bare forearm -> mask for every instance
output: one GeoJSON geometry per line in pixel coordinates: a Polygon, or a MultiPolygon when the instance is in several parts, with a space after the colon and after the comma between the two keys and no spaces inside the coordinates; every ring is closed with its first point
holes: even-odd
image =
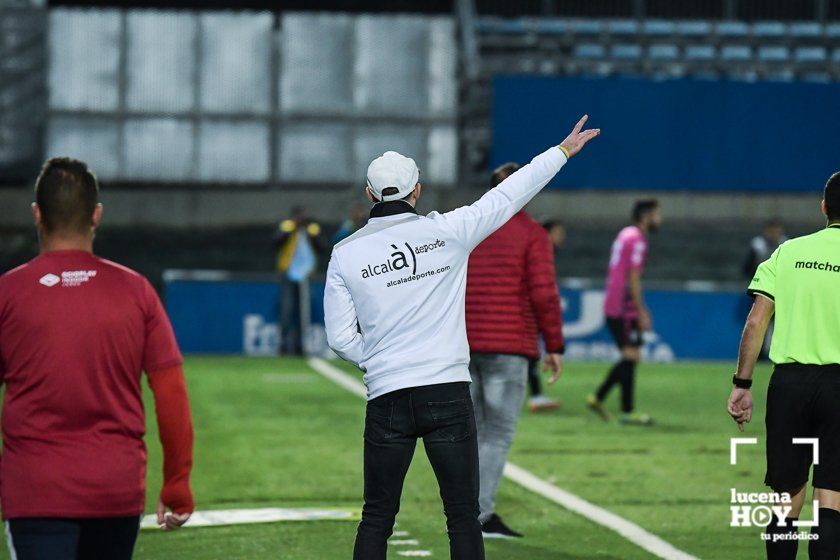
{"type": "Polygon", "coordinates": [[[739,354],[736,374],[738,378],[748,379],[752,378],[757,359],[763,345],[764,340],[773,312],[772,303],[769,303],[761,297],[753,307],[746,322],[739,347],[739,354]]]}

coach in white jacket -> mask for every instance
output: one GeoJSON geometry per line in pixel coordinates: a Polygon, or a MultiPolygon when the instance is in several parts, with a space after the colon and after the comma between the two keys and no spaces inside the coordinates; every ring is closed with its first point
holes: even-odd
{"type": "Polygon", "coordinates": [[[461,560],[484,559],[478,504],[478,458],[473,411],[469,390],[469,358],[464,309],[468,257],[471,251],[530,201],[587,142],[599,134],[599,129],[582,131],[585,115],[561,144],[541,154],[471,205],[443,214],[418,215],[414,208],[421,192],[416,162],[395,152],[387,152],[372,162],[368,168],[366,194],[374,205],[367,225],[335,246],[328,268],[324,305],[328,342],[339,356],[363,369],[368,393],[364,439],[364,508],[356,539],[354,560],[385,560],[387,545],[398,509],[404,478],[413,456],[417,438],[423,438],[426,451],[438,479],[447,519],[451,557],[461,560]]]}

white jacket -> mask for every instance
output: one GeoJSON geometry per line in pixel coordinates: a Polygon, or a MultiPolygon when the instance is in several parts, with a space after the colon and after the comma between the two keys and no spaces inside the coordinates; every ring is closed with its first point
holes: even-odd
{"type": "Polygon", "coordinates": [[[442,214],[435,212],[420,217],[405,201],[386,202],[375,205],[367,225],[334,247],[328,269],[324,302],[326,330],[329,346],[341,357],[363,369],[369,399],[403,388],[469,380],[469,354],[464,311],[468,256],[475,247],[526,205],[559,171],[567,161],[562,151],[555,147],[539,155],[473,204],[442,214]]]}

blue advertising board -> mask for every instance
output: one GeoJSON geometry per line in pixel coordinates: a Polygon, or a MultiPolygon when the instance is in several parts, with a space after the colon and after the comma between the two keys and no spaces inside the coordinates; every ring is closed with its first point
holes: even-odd
{"type": "Polygon", "coordinates": [[[591,117],[589,126],[602,128],[602,136],[587,148],[587,156],[575,161],[549,184],[556,188],[688,190],[790,191],[819,193],[827,178],[837,169],[836,123],[840,122],[840,83],[792,83],[766,82],[750,83],[721,80],[655,80],[627,78],[579,78],[523,76],[500,76],[494,80],[492,168],[508,161],[525,162],[548,147],[560,142],[576,120],[587,112],[591,117]]]}
{"type": "MultiPolygon", "coordinates": [[[[277,355],[281,334],[277,322],[280,285],[271,281],[181,280],[166,281],[165,303],[183,353],[208,353],[262,355],[277,355]]],[[[653,291],[646,292],[646,299],[654,318],[654,331],[646,336],[644,352],[649,361],[699,360],[732,360],[736,358],[739,339],[748,307],[745,295],[734,292],[653,291]]],[[[567,356],[570,361],[613,360],[617,354],[602,314],[603,292],[599,290],[564,289],[562,293],[564,309],[567,356]]],[[[328,354],[323,328],[323,283],[312,283],[310,288],[311,326],[306,344],[315,354],[328,354]]]]}
{"type": "MultiPolygon", "coordinates": [[[[736,358],[741,333],[750,303],[747,295],[736,292],[698,292],[653,290],[645,292],[645,299],[653,317],[653,332],[645,333],[643,351],[645,361],[669,362],[679,360],[732,360],[736,358]]],[[[562,291],[564,307],[564,333],[566,340],[566,356],[569,361],[613,361],[619,354],[606,327],[603,312],[604,293],[600,290],[567,290],[562,291]]]]}

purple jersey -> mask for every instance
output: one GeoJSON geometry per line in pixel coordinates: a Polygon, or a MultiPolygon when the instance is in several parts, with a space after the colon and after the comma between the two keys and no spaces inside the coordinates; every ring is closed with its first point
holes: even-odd
{"type": "Polygon", "coordinates": [[[648,244],[642,231],[636,226],[628,226],[620,231],[612,246],[606,288],[606,294],[604,308],[605,315],[609,317],[636,317],[637,311],[633,305],[629,290],[629,276],[631,271],[642,271],[647,260],[648,244]]]}

